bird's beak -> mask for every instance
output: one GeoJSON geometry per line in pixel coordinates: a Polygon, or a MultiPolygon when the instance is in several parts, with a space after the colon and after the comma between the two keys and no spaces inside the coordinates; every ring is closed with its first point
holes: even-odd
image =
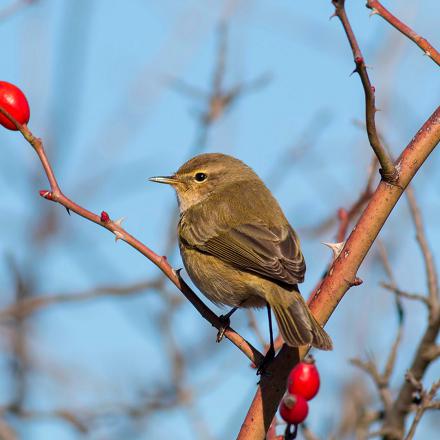
{"type": "Polygon", "coordinates": [[[158,183],[167,184],[173,185],[177,183],[178,181],[176,177],[177,176],[158,176],[154,177],[151,177],[147,180],[158,183]]]}

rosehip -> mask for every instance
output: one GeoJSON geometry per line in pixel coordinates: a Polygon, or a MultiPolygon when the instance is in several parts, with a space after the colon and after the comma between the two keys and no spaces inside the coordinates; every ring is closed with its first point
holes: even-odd
{"type": "Polygon", "coordinates": [[[286,394],[283,399],[280,406],[280,414],[284,421],[290,424],[296,425],[303,422],[306,418],[308,414],[308,404],[306,400],[301,395],[293,394],[286,394]]]}
{"type": "Polygon", "coordinates": [[[287,390],[290,394],[298,394],[302,396],[307,400],[311,400],[318,392],[320,385],[320,379],[319,374],[312,357],[308,357],[305,361],[299,363],[293,368],[288,377],[287,390]]]}
{"type": "MultiPolygon", "coordinates": [[[[28,102],[25,95],[19,88],[12,84],[4,81],[0,81],[0,106],[12,116],[21,124],[27,124],[30,117],[30,111],[28,102]]],[[[9,120],[6,116],[0,113],[0,124],[10,130],[17,130],[17,129],[13,122],[9,120]]]]}

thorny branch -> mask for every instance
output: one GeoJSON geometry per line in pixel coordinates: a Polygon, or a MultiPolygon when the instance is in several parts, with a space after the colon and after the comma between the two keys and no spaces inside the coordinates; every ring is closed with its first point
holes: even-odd
{"type": "Polygon", "coordinates": [[[364,59],[348,18],[345,9],[345,0],[331,0],[335,7],[335,11],[334,15],[338,17],[342,24],[352,51],[355,64],[355,72],[358,73],[362,83],[365,95],[366,124],[369,141],[372,148],[379,161],[381,168],[380,172],[384,180],[389,183],[394,183],[398,180],[399,174],[391,159],[383,145],[380,139],[376,128],[375,115],[377,111],[375,103],[375,89],[371,84],[364,59]]]}
{"type": "MultiPolygon", "coordinates": [[[[40,160],[50,184],[50,191],[42,190],[39,195],[49,200],[59,203],[67,209],[107,229],[115,235],[115,241],[120,240],[124,241],[154,263],[173,283],[193,305],[202,316],[215,327],[218,329],[222,329],[222,321],[203,302],[190,288],[180,276],[179,271],[175,271],[168,262],[166,257],[160,256],[138,240],[121,227],[121,220],[112,221],[105,211],[99,216],[75,203],[63,194],[59,186],[53,170],[45,151],[42,141],[34,136],[26,125],[22,125],[6,111],[0,107],[0,112],[12,121],[23,136],[34,149],[40,160]]],[[[231,328],[229,326],[224,335],[232,342],[253,362],[258,365],[263,358],[262,354],[231,328]]]]}
{"type": "Polygon", "coordinates": [[[372,10],[372,15],[376,14],[380,16],[400,32],[411,40],[429,57],[437,64],[440,66],[440,53],[424,38],[418,34],[408,26],[402,22],[388,10],[377,0],[367,0],[366,7],[372,10]]]}

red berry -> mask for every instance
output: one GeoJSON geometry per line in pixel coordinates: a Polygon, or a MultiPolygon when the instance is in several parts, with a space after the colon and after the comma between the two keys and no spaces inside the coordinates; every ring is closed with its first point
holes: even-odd
{"type": "MultiPolygon", "coordinates": [[[[25,95],[19,88],[12,84],[4,81],[0,81],[0,106],[12,116],[21,124],[27,124],[30,117],[30,111],[28,102],[25,95]]],[[[10,130],[17,130],[17,129],[13,122],[9,120],[6,116],[0,113],[0,124],[10,130]]]]}
{"type": "Polygon", "coordinates": [[[304,361],[299,363],[293,368],[288,377],[287,387],[287,391],[292,394],[298,394],[302,396],[307,400],[310,400],[318,393],[320,385],[320,379],[318,371],[314,363],[314,359],[310,357],[304,361]]]}
{"type": "Polygon", "coordinates": [[[301,395],[293,394],[286,394],[283,399],[280,406],[280,414],[284,421],[290,424],[294,424],[296,425],[303,422],[306,418],[308,414],[308,404],[306,400],[301,395]]]}

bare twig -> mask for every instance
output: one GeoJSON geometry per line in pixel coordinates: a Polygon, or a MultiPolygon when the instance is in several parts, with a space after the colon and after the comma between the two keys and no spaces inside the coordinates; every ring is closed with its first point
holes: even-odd
{"type": "Polygon", "coordinates": [[[421,401],[418,406],[413,420],[410,428],[404,440],[409,440],[413,439],[416,429],[422,417],[426,410],[436,408],[436,403],[434,400],[438,390],[440,389],[440,379],[431,386],[430,391],[426,391],[422,389],[420,393],[421,401]]]}
{"type": "MultiPolygon", "coordinates": [[[[419,343],[410,368],[407,374],[407,380],[403,383],[395,400],[392,409],[386,416],[383,427],[386,432],[383,439],[390,440],[396,440],[402,438],[404,430],[404,422],[410,411],[414,391],[420,392],[422,389],[420,381],[431,362],[437,358],[438,347],[435,342],[440,330],[440,317],[438,280],[433,257],[429,248],[424,229],[421,215],[412,188],[407,188],[407,195],[419,245],[421,249],[427,276],[428,296],[408,293],[399,289],[394,281],[392,285],[383,285],[399,296],[423,302],[427,306],[429,313],[428,325],[419,343]]],[[[417,425],[418,421],[414,426],[414,432],[417,425]]]]}
{"type": "Polygon", "coordinates": [[[358,73],[362,83],[365,95],[366,122],[367,132],[370,144],[379,161],[381,167],[380,171],[383,179],[389,183],[394,183],[398,180],[399,174],[386,150],[382,144],[377,132],[375,120],[375,114],[377,110],[375,104],[375,89],[371,84],[367,71],[367,68],[362,53],[358,44],[345,10],[345,0],[331,0],[335,7],[335,11],[334,15],[340,19],[351,47],[355,64],[355,72],[358,73]]]}
{"type": "Polygon", "coordinates": [[[197,113],[199,124],[194,144],[189,155],[194,155],[198,153],[205,147],[210,128],[228,112],[238,100],[251,91],[255,91],[265,86],[270,80],[269,74],[263,74],[251,81],[240,83],[225,89],[224,83],[226,71],[226,62],[228,50],[227,39],[227,27],[226,23],[221,23],[218,30],[218,37],[216,59],[216,63],[212,74],[210,90],[207,92],[191,85],[179,79],[171,77],[172,85],[175,90],[196,99],[201,100],[204,109],[197,113]]]}
{"type": "Polygon", "coordinates": [[[146,281],[120,287],[110,286],[103,286],[92,289],[88,291],[77,293],[47,295],[28,298],[22,300],[0,311],[0,322],[12,318],[24,318],[41,309],[51,305],[63,303],[77,302],[89,300],[107,296],[123,296],[135,293],[139,293],[151,289],[160,287],[160,281],[146,281]]]}
{"type": "Polygon", "coordinates": [[[399,297],[405,298],[410,300],[419,301],[427,305],[428,305],[428,301],[427,297],[421,294],[407,292],[402,290],[396,286],[395,285],[383,282],[381,286],[388,290],[392,292],[399,297]]]}
{"type": "Polygon", "coordinates": [[[420,210],[417,203],[412,187],[408,187],[406,193],[407,198],[413,220],[416,230],[416,237],[423,256],[426,273],[429,295],[427,300],[429,304],[430,312],[430,320],[438,313],[439,305],[439,288],[437,271],[434,263],[433,256],[427,241],[420,210]]]}
{"type": "Polygon", "coordinates": [[[421,50],[437,64],[440,66],[440,53],[424,38],[418,34],[408,26],[402,22],[388,10],[377,0],[367,0],[366,7],[372,10],[372,15],[376,14],[381,16],[385,20],[400,32],[415,43],[421,50]]]}
{"type": "Polygon", "coordinates": [[[18,440],[18,438],[14,430],[4,419],[0,419],[0,439],[3,440],[18,440]]]}
{"type": "Polygon", "coordinates": [[[391,392],[389,388],[389,377],[386,377],[386,375],[379,372],[375,363],[373,360],[363,361],[356,358],[351,360],[351,363],[364,371],[371,377],[377,388],[385,410],[385,413],[391,409],[392,403],[392,397],[391,392]]]}

